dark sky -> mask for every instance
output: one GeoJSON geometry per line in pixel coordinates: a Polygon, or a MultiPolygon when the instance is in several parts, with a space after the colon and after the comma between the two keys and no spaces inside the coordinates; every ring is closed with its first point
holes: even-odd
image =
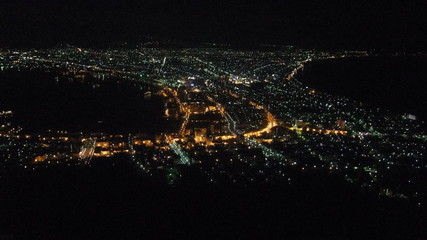
{"type": "Polygon", "coordinates": [[[107,0],[80,0],[72,1],[50,0],[0,0],[0,47],[14,47],[49,46],[61,43],[67,43],[83,46],[101,45],[121,41],[136,41],[146,36],[153,36],[160,39],[177,40],[188,43],[213,42],[224,42],[236,44],[272,43],[289,44],[305,47],[340,48],[426,48],[427,39],[422,36],[427,33],[427,17],[424,16],[426,11],[419,0],[299,0],[264,0],[260,1],[246,0],[138,0],[117,1],[107,0]]]}

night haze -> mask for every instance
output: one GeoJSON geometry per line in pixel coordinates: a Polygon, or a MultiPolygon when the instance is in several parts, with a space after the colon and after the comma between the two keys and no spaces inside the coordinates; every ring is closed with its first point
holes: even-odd
{"type": "Polygon", "coordinates": [[[188,45],[205,42],[215,42],[232,43],[236,45],[276,44],[293,45],[304,47],[344,48],[348,49],[361,48],[425,48],[427,25],[422,1],[387,1],[383,0],[375,1],[362,0],[358,1],[282,1],[267,0],[263,1],[244,1],[240,0],[226,1],[165,0],[127,1],[98,1],[94,0],[58,1],[47,0],[41,1],[2,1],[0,11],[0,24],[2,31],[0,43],[12,47],[49,47],[61,43],[86,46],[109,45],[114,42],[136,42],[148,37],[154,37],[158,39],[179,41],[188,45]]]}
{"type": "Polygon", "coordinates": [[[152,0],[104,1],[2,0],[0,4],[0,239],[348,239],[425,239],[427,219],[427,139],[425,82],[427,78],[427,19],[422,1],[378,0],[334,1],[152,0]]]}

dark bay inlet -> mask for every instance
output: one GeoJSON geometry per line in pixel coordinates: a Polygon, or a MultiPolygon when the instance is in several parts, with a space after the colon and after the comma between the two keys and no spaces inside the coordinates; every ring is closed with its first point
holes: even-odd
{"type": "Polygon", "coordinates": [[[424,110],[427,103],[427,98],[425,84],[427,81],[427,57],[406,57],[377,56],[373,57],[338,59],[334,59],[318,61],[314,61],[306,64],[303,71],[300,72],[299,79],[305,84],[318,90],[336,95],[346,96],[352,99],[360,101],[364,103],[390,110],[398,114],[408,113],[413,114],[424,120],[427,119],[427,111],[424,110]]]}
{"type": "Polygon", "coordinates": [[[39,70],[22,70],[9,70],[0,72],[0,99],[1,107],[13,111],[17,122],[27,132],[44,132],[48,130],[84,131],[114,133],[161,132],[167,125],[163,117],[164,113],[162,97],[153,94],[149,99],[144,97],[144,93],[156,90],[152,85],[111,78],[97,79],[90,76],[66,76],[62,73],[56,72],[47,72],[39,70]]]}

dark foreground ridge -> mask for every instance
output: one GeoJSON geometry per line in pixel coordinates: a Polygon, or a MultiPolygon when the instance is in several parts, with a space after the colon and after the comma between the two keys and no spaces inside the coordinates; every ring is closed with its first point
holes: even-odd
{"type": "Polygon", "coordinates": [[[425,231],[425,209],[403,199],[380,198],[376,195],[361,190],[342,181],[340,177],[320,172],[310,172],[297,175],[294,185],[276,184],[259,184],[249,187],[227,183],[211,184],[190,167],[184,167],[180,171],[184,177],[172,186],[154,177],[146,178],[138,174],[132,174],[132,168],[125,160],[109,158],[95,161],[92,167],[81,168],[59,167],[42,170],[32,173],[16,172],[2,178],[0,185],[0,233],[1,239],[207,239],[282,239],[290,237],[301,239],[421,239],[425,231]]]}

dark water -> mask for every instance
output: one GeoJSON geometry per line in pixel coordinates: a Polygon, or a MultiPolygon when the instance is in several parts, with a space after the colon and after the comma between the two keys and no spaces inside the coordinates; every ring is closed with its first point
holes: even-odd
{"type": "Polygon", "coordinates": [[[427,111],[425,111],[427,104],[427,98],[425,85],[427,82],[427,57],[365,57],[363,58],[335,59],[331,60],[317,61],[307,64],[301,73],[299,79],[306,84],[312,87],[332,94],[350,97],[352,99],[376,106],[391,110],[395,113],[409,113],[414,114],[424,120],[427,119],[427,111]]]}
{"type": "Polygon", "coordinates": [[[139,84],[134,84],[123,80],[111,79],[101,82],[95,88],[96,80],[92,79],[78,80],[63,76],[58,73],[49,73],[33,70],[14,70],[0,72],[0,109],[9,109],[14,112],[17,123],[28,132],[42,132],[47,130],[90,131],[113,133],[142,132],[152,133],[161,131],[167,124],[163,118],[163,101],[157,96],[153,96],[150,100],[144,99],[144,91],[152,90],[150,86],[139,84]]]}

